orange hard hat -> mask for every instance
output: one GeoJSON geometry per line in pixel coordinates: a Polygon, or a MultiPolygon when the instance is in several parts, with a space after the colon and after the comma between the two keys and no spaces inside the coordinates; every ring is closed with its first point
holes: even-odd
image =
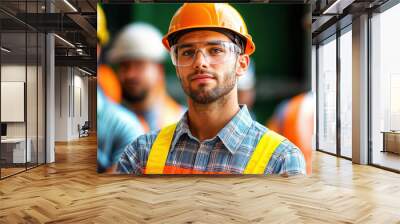
{"type": "Polygon", "coordinates": [[[251,37],[248,33],[247,27],[243,19],[236,9],[227,3],[186,3],[177,10],[171,21],[168,32],[163,38],[162,42],[168,51],[170,51],[169,37],[174,34],[180,31],[196,28],[220,28],[229,30],[246,40],[244,53],[250,55],[255,51],[255,45],[251,37]]]}

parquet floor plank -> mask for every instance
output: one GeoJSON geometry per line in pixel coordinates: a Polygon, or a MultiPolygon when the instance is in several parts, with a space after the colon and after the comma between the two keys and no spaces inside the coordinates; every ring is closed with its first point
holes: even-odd
{"type": "Polygon", "coordinates": [[[96,140],[94,136],[75,141],[56,145],[56,163],[42,166],[0,181],[0,223],[164,223],[375,223],[400,223],[400,175],[369,166],[354,165],[349,161],[318,152],[314,153],[313,173],[312,177],[295,177],[291,178],[250,176],[161,176],[139,177],[123,175],[96,174],[96,140]]]}

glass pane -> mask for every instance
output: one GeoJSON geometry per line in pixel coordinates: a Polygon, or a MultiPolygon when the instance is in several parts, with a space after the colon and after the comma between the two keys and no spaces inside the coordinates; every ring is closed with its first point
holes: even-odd
{"type": "Polygon", "coordinates": [[[343,34],[340,38],[340,69],[341,67],[340,76],[340,108],[341,130],[341,155],[351,158],[352,156],[352,34],[351,30],[343,34]]]}
{"type": "Polygon", "coordinates": [[[27,148],[26,139],[25,101],[26,81],[26,32],[1,32],[1,48],[7,50],[1,50],[1,118],[3,129],[1,144],[1,154],[2,168],[1,172],[3,177],[25,170],[26,161],[30,161],[31,153],[29,143],[27,148]]]}
{"type": "Polygon", "coordinates": [[[372,74],[372,131],[372,163],[394,169],[400,170],[400,105],[399,101],[400,91],[400,66],[398,54],[400,51],[400,31],[398,28],[398,23],[400,20],[400,4],[399,4],[380,14],[374,15],[372,19],[372,74]]]}
{"type": "Polygon", "coordinates": [[[32,167],[44,162],[44,138],[45,112],[44,108],[45,90],[43,68],[45,58],[44,47],[45,42],[44,35],[39,33],[34,28],[39,21],[33,21],[40,19],[35,15],[38,13],[43,13],[45,9],[45,0],[35,1],[17,0],[15,1],[0,1],[0,7],[10,13],[11,17],[7,14],[0,12],[1,52],[2,57],[0,62],[1,68],[2,96],[2,103],[1,112],[8,115],[2,117],[4,133],[0,150],[0,164],[2,177],[21,171],[25,170],[25,167],[32,167]],[[28,26],[22,21],[27,21],[33,26],[28,26]],[[4,96],[9,101],[3,100],[4,96]],[[12,115],[9,111],[13,111],[12,115]]]}
{"type": "Polygon", "coordinates": [[[326,43],[319,46],[318,51],[318,90],[319,94],[318,98],[319,116],[318,123],[319,127],[318,134],[319,137],[318,142],[319,149],[325,151],[336,154],[336,40],[334,36],[332,40],[326,43]]]}

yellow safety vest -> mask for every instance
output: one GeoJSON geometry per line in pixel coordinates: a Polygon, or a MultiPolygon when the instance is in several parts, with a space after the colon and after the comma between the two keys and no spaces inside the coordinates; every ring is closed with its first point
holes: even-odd
{"type": "MultiPolygon", "coordinates": [[[[256,147],[243,173],[244,174],[264,174],[265,169],[273,153],[280,144],[285,138],[271,130],[268,130],[262,137],[256,147]]],[[[148,159],[145,171],[145,174],[163,174],[163,172],[167,158],[174,134],[176,127],[177,123],[175,123],[162,129],[159,133],[156,139],[151,148],[148,159]]]]}

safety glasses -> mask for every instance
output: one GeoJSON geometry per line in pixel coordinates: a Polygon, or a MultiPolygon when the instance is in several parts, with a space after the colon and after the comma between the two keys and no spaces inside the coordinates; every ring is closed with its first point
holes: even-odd
{"type": "Polygon", "coordinates": [[[171,57],[172,61],[175,66],[191,66],[199,53],[201,53],[205,59],[209,64],[221,64],[235,58],[241,51],[239,47],[235,44],[231,42],[223,41],[210,41],[206,42],[202,42],[188,43],[177,44],[171,47],[171,57]]]}

